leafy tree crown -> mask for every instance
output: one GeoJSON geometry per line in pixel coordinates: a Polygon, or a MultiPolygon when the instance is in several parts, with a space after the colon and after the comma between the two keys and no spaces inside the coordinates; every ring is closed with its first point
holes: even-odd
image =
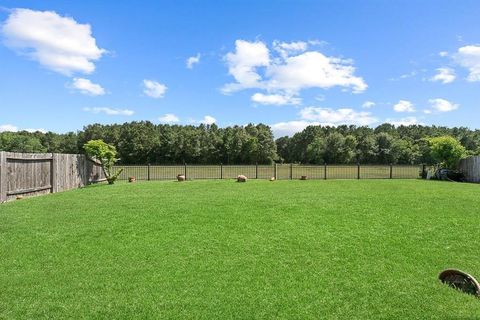
{"type": "Polygon", "coordinates": [[[455,168],[459,160],[466,156],[466,151],[460,142],[453,137],[449,136],[441,136],[439,137],[429,138],[431,157],[439,166],[452,169],[455,168]]]}

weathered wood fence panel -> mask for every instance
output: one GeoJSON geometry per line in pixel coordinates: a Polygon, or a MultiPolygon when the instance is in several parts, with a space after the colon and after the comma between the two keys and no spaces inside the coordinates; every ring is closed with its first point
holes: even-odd
{"type": "Polygon", "coordinates": [[[37,195],[52,192],[52,177],[51,173],[52,159],[52,154],[33,154],[11,153],[6,153],[6,185],[6,199],[12,198],[21,195],[37,195]]]}
{"type": "Polygon", "coordinates": [[[20,195],[25,196],[42,195],[40,194],[60,192],[71,189],[82,187],[90,183],[104,180],[104,176],[100,166],[86,158],[85,155],[74,154],[36,153],[22,153],[0,152],[0,202],[14,198],[20,195]]]}
{"type": "Polygon", "coordinates": [[[102,171],[101,166],[87,159],[84,155],[76,154],[54,154],[55,172],[57,173],[54,185],[58,189],[54,192],[58,192],[72,189],[82,187],[88,184],[101,181],[105,178],[102,171]]]}
{"type": "Polygon", "coordinates": [[[465,177],[468,182],[473,182],[480,183],[480,156],[476,156],[460,160],[459,166],[459,170],[464,173],[465,177]]]}

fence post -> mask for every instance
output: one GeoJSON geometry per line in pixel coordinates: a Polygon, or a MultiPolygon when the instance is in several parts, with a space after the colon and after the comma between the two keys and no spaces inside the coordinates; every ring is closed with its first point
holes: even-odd
{"type": "Polygon", "coordinates": [[[51,182],[50,180],[51,186],[51,193],[54,193],[58,192],[58,185],[57,172],[58,154],[54,153],[52,153],[52,157],[50,169],[50,174],[51,182]]]}
{"type": "Polygon", "coordinates": [[[7,184],[6,177],[7,179],[6,170],[6,152],[0,151],[0,203],[1,203],[7,200],[7,184]]]}
{"type": "Polygon", "coordinates": [[[184,172],[185,180],[187,180],[187,165],[188,164],[184,163],[184,172]]]}
{"type": "Polygon", "coordinates": [[[324,166],[324,180],[327,180],[327,164],[325,161],[324,166]]]}
{"type": "Polygon", "coordinates": [[[424,164],[422,164],[422,179],[426,179],[427,177],[426,169],[426,165],[424,164]]]}
{"type": "Polygon", "coordinates": [[[277,163],[275,163],[274,166],[274,177],[276,181],[277,179],[277,163]]]}
{"type": "Polygon", "coordinates": [[[220,179],[223,179],[223,165],[224,164],[220,163],[220,179]]]}
{"type": "Polygon", "coordinates": [[[255,179],[258,179],[258,161],[255,166],[255,179]]]}
{"type": "Polygon", "coordinates": [[[389,177],[391,179],[393,179],[393,164],[390,164],[390,168],[389,177]]]}
{"type": "Polygon", "coordinates": [[[151,167],[150,169],[150,164],[151,163],[147,164],[147,180],[149,181],[151,180],[150,171],[151,167]]]}
{"type": "Polygon", "coordinates": [[[360,179],[360,163],[357,163],[357,179],[360,179]]]}
{"type": "Polygon", "coordinates": [[[293,165],[294,164],[290,163],[290,180],[294,179],[293,178],[293,165]]]}

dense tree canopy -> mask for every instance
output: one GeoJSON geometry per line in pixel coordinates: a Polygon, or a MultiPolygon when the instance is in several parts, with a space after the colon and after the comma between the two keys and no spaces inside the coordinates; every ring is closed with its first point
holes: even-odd
{"type": "Polygon", "coordinates": [[[310,126],[290,137],[281,137],[275,141],[270,127],[262,124],[220,128],[216,125],[183,126],[177,125],[156,125],[147,121],[111,125],[93,124],[76,133],[57,134],[53,133],[6,132],[0,133],[0,150],[22,152],[84,153],[83,145],[90,140],[100,139],[114,146],[118,152],[119,162],[125,164],[178,164],[182,163],[197,164],[268,164],[274,161],[281,162],[320,164],[363,163],[401,164],[436,163],[430,151],[429,139],[433,137],[451,136],[458,140],[470,155],[480,154],[480,130],[472,130],[463,127],[455,128],[413,125],[396,127],[390,124],[383,124],[375,128],[342,125],[337,127],[310,126]]]}
{"type": "Polygon", "coordinates": [[[306,163],[319,164],[326,163],[333,164],[342,163],[397,164],[415,164],[422,163],[431,164],[436,163],[432,156],[429,144],[429,138],[443,136],[451,136],[460,141],[466,150],[466,155],[480,154],[480,130],[472,130],[463,127],[455,128],[413,125],[396,127],[390,124],[383,124],[375,128],[342,125],[337,127],[331,127],[311,126],[296,134],[291,137],[282,137],[277,140],[279,161],[295,163],[306,163]]]}

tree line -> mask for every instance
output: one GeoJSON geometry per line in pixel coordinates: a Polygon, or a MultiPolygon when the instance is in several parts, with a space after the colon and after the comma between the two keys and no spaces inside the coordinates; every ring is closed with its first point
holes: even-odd
{"type": "Polygon", "coordinates": [[[291,137],[282,137],[276,140],[278,157],[282,161],[296,163],[323,164],[351,164],[355,163],[374,164],[432,164],[436,161],[432,157],[429,139],[433,137],[450,136],[458,140],[465,149],[467,155],[475,155],[480,154],[480,130],[473,130],[463,127],[447,128],[449,127],[413,125],[399,127],[386,123],[375,128],[342,125],[337,127],[309,126],[301,132],[295,134],[291,137]]]}
{"type": "Polygon", "coordinates": [[[271,128],[264,124],[240,126],[232,126],[220,128],[216,125],[157,125],[147,121],[111,125],[95,124],[85,126],[81,131],[62,134],[34,132],[0,132],[0,150],[16,152],[37,152],[84,153],[83,145],[88,141],[100,139],[116,147],[120,164],[178,164],[182,163],[195,164],[268,164],[274,162],[314,164],[351,164],[355,163],[374,164],[404,164],[433,163],[428,138],[442,136],[451,136],[457,139],[470,155],[480,154],[480,130],[472,130],[462,127],[450,128],[446,127],[413,125],[396,127],[390,124],[383,124],[375,128],[343,125],[335,127],[327,126],[310,126],[290,137],[282,137],[275,140],[271,128]]]}
{"type": "Polygon", "coordinates": [[[64,134],[49,133],[8,132],[0,133],[0,150],[16,152],[46,152],[69,153],[84,153],[83,147],[88,141],[100,139],[116,148],[120,164],[216,164],[220,163],[229,164],[249,164],[253,163],[266,164],[277,160],[275,141],[270,127],[262,124],[219,128],[216,124],[208,125],[201,124],[197,126],[189,125],[156,125],[148,121],[109,125],[95,124],[86,126],[80,131],[75,133],[71,132],[64,134]]]}

